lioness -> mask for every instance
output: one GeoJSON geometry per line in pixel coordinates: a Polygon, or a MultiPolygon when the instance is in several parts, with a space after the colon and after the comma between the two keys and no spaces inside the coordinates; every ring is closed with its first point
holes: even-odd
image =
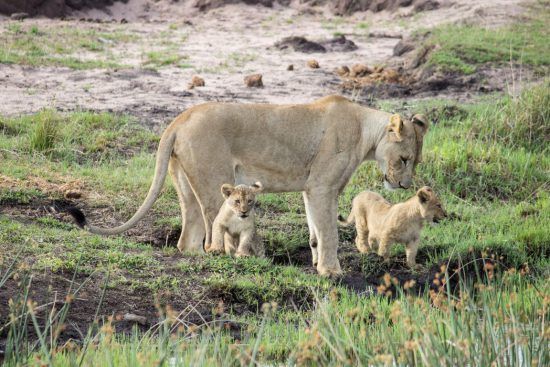
{"type": "Polygon", "coordinates": [[[257,182],[251,186],[241,185],[233,186],[229,184],[222,185],[221,191],[225,201],[214,221],[212,227],[212,243],[210,247],[205,249],[208,252],[224,252],[230,255],[234,255],[238,257],[254,255],[260,257],[264,257],[264,248],[262,243],[256,238],[255,223],[255,214],[254,207],[256,194],[262,191],[262,186],[260,182],[257,182]]]}
{"type": "Polygon", "coordinates": [[[357,167],[365,160],[376,160],[384,175],[385,185],[390,188],[408,188],[411,184],[415,167],[420,160],[423,138],[428,129],[428,122],[419,114],[409,120],[384,112],[361,106],[339,96],[329,96],[308,104],[292,104],[286,105],[207,103],[190,108],[181,114],[167,127],[160,140],[157,156],[155,175],[147,197],[132,218],[118,227],[107,229],[89,225],[81,212],[73,212],[78,223],[94,233],[109,235],[122,233],[135,225],[152,206],[161,191],[167,172],[171,174],[179,199],[182,218],[182,230],[177,247],[183,252],[203,252],[203,242],[208,248],[212,242],[211,225],[222,203],[218,190],[223,183],[232,182],[238,184],[259,180],[264,184],[264,192],[285,192],[302,191],[304,199],[313,261],[321,275],[341,275],[341,270],[337,255],[338,242],[337,231],[337,197],[357,167]]]}
{"type": "Polygon", "coordinates": [[[430,187],[425,186],[418,190],[415,196],[404,202],[392,205],[379,194],[368,191],[362,192],[353,199],[351,212],[346,220],[340,216],[338,218],[340,225],[347,226],[355,222],[357,234],[356,239],[356,246],[361,253],[367,253],[378,248],[378,254],[388,261],[389,253],[389,246],[395,243],[402,243],[406,245],[406,257],[408,266],[413,268],[416,264],[416,257],[420,235],[424,222],[437,222],[444,219],[447,215],[439,199],[430,187]]]}

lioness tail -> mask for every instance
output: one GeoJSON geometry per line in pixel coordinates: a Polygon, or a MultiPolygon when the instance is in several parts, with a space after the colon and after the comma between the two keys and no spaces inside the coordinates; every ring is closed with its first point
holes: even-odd
{"type": "Polygon", "coordinates": [[[155,174],[147,196],[144,201],[134,215],[128,221],[121,225],[113,228],[102,228],[94,226],[88,223],[84,213],[80,210],[76,208],[70,208],[68,211],[73,217],[79,226],[86,229],[91,233],[105,235],[113,235],[123,233],[134,226],[144,217],[147,212],[151,208],[158,197],[163,186],[167,174],[169,161],[174,145],[176,134],[172,133],[165,133],[161,138],[157,152],[155,174]]]}

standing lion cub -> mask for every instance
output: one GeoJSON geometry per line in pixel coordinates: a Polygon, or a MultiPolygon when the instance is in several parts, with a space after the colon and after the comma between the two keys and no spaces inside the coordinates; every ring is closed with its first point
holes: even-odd
{"type": "Polygon", "coordinates": [[[255,225],[255,214],[254,207],[256,194],[262,191],[263,187],[260,182],[257,182],[251,186],[243,185],[233,186],[229,184],[222,185],[221,191],[225,201],[219,211],[212,225],[212,244],[205,250],[208,252],[216,252],[221,253],[225,251],[226,254],[239,257],[254,255],[260,257],[264,257],[264,249],[263,245],[256,236],[255,225]]]}
{"type": "Polygon", "coordinates": [[[425,186],[417,191],[416,195],[404,202],[392,205],[379,194],[367,191],[362,192],[353,199],[351,212],[346,221],[339,215],[338,220],[341,225],[347,226],[355,222],[357,231],[356,246],[361,253],[367,253],[378,248],[378,255],[383,256],[386,261],[389,256],[389,246],[395,243],[403,243],[406,247],[407,266],[412,267],[416,266],[416,257],[420,234],[424,222],[436,222],[447,217],[439,199],[430,187],[425,186]]]}

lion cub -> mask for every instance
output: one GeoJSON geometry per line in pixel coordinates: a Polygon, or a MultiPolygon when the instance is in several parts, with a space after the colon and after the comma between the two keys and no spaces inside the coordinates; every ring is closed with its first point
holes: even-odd
{"type": "Polygon", "coordinates": [[[364,191],[353,199],[351,212],[346,221],[339,215],[338,220],[341,225],[347,226],[355,222],[357,231],[356,246],[361,253],[367,253],[378,248],[378,254],[388,261],[389,253],[389,246],[395,243],[403,243],[406,247],[407,266],[412,267],[416,266],[416,257],[420,234],[424,221],[436,223],[447,216],[439,199],[430,187],[425,186],[418,190],[415,196],[402,203],[392,205],[380,195],[374,192],[364,191]]]}
{"type": "Polygon", "coordinates": [[[212,243],[210,247],[205,250],[208,252],[224,252],[230,255],[234,255],[238,257],[254,255],[260,257],[264,257],[264,248],[262,243],[256,238],[255,223],[255,214],[254,209],[255,197],[263,188],[261,182],[257,182],[251,186],[243,185],[233,186],[229,184],[222,185],[221,190],[222,194],[226,200],[220,209],[212,225],[212,243]]]}

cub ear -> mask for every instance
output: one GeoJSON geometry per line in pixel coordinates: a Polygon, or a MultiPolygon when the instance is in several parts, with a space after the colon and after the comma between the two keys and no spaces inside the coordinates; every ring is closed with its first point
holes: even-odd
{"type": "Polygon", "coordinates": [[[425,115],[421,114],[416,114],[412,117],[411,121],[413,122],[415,130],[419,135],[424,136],[428,129],[430,124],[428,119],[427,119],[425,115]]]}
{"type": "Polygon", "coordinates": [[[251,185],[252,190],[254,193],[258,193],[262,191],[263,191],[263,186],[261,182],[258,181],[251,185]]]}
{"type": "Polygon", "coordinates": [[[387,129],[391,140],[396,142],[400,142],[402,141],[403,121],[400,116],[399,114],[395,114],[390,117],[389,125],[388,123],[386,130],[387,129]]]}
{"type": "Polygon", "coordinates": [[[229,184],[223,184],[221,187],[221,192],[225,199],[228,199],[234,189],[234,186],[229,184]]]}
{"type": "Polygon", "coordinates": [[[416,195],[418,196],[420,201],[422,204],[427,202],[429,200],[432,193],[433,192],[431,188],[426,186],[425,186],[418,190],[416,195]]]}

